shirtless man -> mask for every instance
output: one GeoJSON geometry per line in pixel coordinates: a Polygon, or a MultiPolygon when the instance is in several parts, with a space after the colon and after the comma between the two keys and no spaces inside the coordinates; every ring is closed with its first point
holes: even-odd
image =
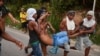
{"type": "Polygon", "coordinates": [[[75,13],[75,11],[68,11],[67,16],[66,15],[62,21],[61,20],[60,26],[60,30],[63,31],[67,31],[69,35],[72,35],[76,33],[79,29],[79,25],[75,23],[74,19],[75,13]]]}
{"type": "MultiPolygon", "coordinates": [[[[47,15],[43,20],[41,18],[37,20],[40,20],[38,21],[42,20],[41,23],[39,23],[40,25],[39,26],[41,29],[42,30],[47,34],[48,30],[48,28],[52,30],[53,34],[55,31],[55,30],[51,24],[51,23],[47,21],[47,15]]],[[[44,56],[47,56],[47,51],[46,46],[47,48],[48,44],[45,44],[40,38],[41,44],[41,46],[43,53],[44,56]]],[[[41,17],[44,13],[46,13],[45,11],[42,15],[41,13],[41,17]]],[[[41,31],[40,33],[42,33],[41,31]]],[[[49,14],[48,13],[48,15],[49,15],[49,14]]]]}
{"type": "MultiPolygon", "coordinates": [[[[79,29],[79,25],[77,24],[75,24],[74,20],[73,20],[75,15],[75,11],[68,11],[67,15],[62,21],[60,24],[60,30],[63,31],[67,31],[67,32],[70,38],[70,35],[76,35],[76,36],[80,33],[77,33],[78,29],[79,29]]],[[[64,56],[67,56],[67,53],[69,52],[64,51],[64,56]]],[[[70,43],[70,42],[69,41],[69,43],[70,43]]]]}
{"type": "MultiPolygon", "coordinates": [[[[68,44],[67,45],[64,45],[64,43],[68,43],[69,41],[68,41],[68,36],[70,37],[74,37],[78,35],[80,33],[74,34],[72,35],[72,33],[70,33],[70,35],[69,34],[67,35],[67,31],[62,29],[62,31],[55,34],[54,34],[53,38],[48,34],[48,32],[46,31],[45,26],[46,26],[46,23],[44,25],[43,20],[45,22],[46,18],[49,14],[48,13],[45,13],[44,15],[39,18],[38,23],[39,24],[40,32],[39,34],[40,34],[40,39],[42,42],[45,43],[46,45],[50,45],[55,47],[56,46],[57,47],[57,46],[62,46],[63,47],[64,46],[64,48],[67,51],[66,47],[68,44]],[[62,41],[64,41],[63,43],[62,41]],[[60,42],[58,43],[58,42],[60,42]],[[56,36],[56,37],[55,36],[56,36]]],[[[44,53],[44,56],[46,56],[46,53],[44,53]]],[[[70,13],[68,13],[68,16],[70,13]]],[[[47,51],[45,50],[45,52],[47,51]]],[[[66,28],[66,27],[63,27],[66,28]]],[[[64,53],[65,54],[66,52],[64,53]]],[[[65,25],[64,25],[65,26],[65,25]]],[[[70,31],[71,32],[71,31],[70,31]]],[[[73,32],[73,31],[72,31],[73,32]]],[[[45,49],[45,48],[44,48],[45,49]]],[[[43,51],[44,52],[44,51],[43,51]]],[[[65,56],[65,55],[64,56],[65,56]]]]}
{"type": "Polygon", "coordinates": [[[11,36],[6,32],[5,31],[5,16],[8,15],[13,23],[15,23],[19,22],[19,21],[15,19],[12,15],[5,7],[3,3],[3,0],[0,0],[0,37],[4,38],[5,39],[14,43],[21,48],[22,48],[23,44],[22,43],[11,36]]]}

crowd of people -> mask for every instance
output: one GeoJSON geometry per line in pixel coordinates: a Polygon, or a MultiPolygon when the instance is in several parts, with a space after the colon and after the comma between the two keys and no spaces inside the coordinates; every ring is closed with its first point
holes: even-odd
{"type": "MultiPolygon", "coordinates": [[[[72,10],[68,11],[65,16],[60,23],[59,27],[60,31],[60,32],[55,33],[56,31],[56,29],[54,29],[51,23],[47,20],[50,15],[50,14],[45,7],[40,8],[42,9],[37,10],[34,8],[28,8],[26,12],[24,8],[21,8],[20,17],[20,19],[22,26],[23,29],[26,33],[28,29],[30,40],[29,38],[29,42],[28,45],[24,48],[26,53],[28,53],[28,48],[32,48],[32,52],[27,56],[47,56],[47,51],[46,47],[49,45],[54,47],[50,49],[49,52],[53,54],[56,54],[58,50],[58,48],[60,48],[64,49],[64,56],[68,56],[67,55],[70,51],[70,49],[78,50],[82,50],[83,48],[83,43],[86,46],[85,51],[85,55],[83,56],[89,56],[89,52],[92,44],[91,40],[89,39],[89,35],[94,33],[95,28],[96,24],[94,13],[95,12],[91,10],[87,12],[86,17],[87,18],[85,18],[78,24],[76,24],[74,20],[75,14],[76,12],[72,10]],[[72,38],[76,38],[76,43],[74,47],[72,46],[70,46],[70,39],[72,38]],[[52,37],[48,32],[48,28],[50,28],[52,30],[53,34],[52,37]]],[[[3,0],[0,0],[0,38],[3,38],[16,44],[21,48],[23,47],[23,43],[22,42],[15,39],[6,32],[5,31],[5,16],[8,15],[10,17],[11,21],[15,23],[19,23],[19,21],[14,18],[8,9],[7,10],[3,3],[3,0]]],[[[1,48],[0,50],[1,53],[1,48]]],[[[0,46],[1,47],[1,43],[0,46]]]]}

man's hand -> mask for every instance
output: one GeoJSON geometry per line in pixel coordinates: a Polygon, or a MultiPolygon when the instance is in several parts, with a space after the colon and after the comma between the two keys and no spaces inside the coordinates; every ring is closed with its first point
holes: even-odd
{"type": "Polygon", "coordinates": [[[24,46],[22,42],[18,41],[16,41],[15,44],[21,49],[23,49],[23,45],[24,46]]]}
{"type": "Polygon", "coordinates": [[[82,30],[80,30],[80,34],[83,34],[85,32],[82,30]]]}
{"type": "Polygon", "coordinates": [[[14,17],[13,22],[14,23],[20,23],[20,21],[15,19],[14,17]]]}
{"type": "Polygon", "coordinates": [[[50,13],[48,12],[45,13],[46,16],[50,16],[50,13]]]}
{"type": "Polygon", "coordinates": [[[74,30],[70,30],[67,32],[71,35],[75,33],[75,31],[74,30]]]}
{"type": "Polygon", "coordinates": [[[20,23],[20,21],[16,20],[11,13],[8,13],[8,17],[9,16],[11,21],[14,23],[20,23]]]}

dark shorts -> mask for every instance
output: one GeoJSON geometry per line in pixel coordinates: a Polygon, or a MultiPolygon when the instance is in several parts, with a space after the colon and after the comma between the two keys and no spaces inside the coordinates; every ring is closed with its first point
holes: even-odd
{"type": "Polygon", "coordinates": [[[27,22],[23,22],[22,24],[22,28],[27,28],[27,22]]]}

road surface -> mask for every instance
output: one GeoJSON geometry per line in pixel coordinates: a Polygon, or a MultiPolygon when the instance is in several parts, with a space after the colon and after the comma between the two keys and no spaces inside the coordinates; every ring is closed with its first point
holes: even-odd
{"type": "MultiPolygon", "coordinates": [[[[24,50],[20,50],[16,45],[10,42],[3,39],[2,42],[2,52],[1,56],[26,56],[28,55],[24,53],[24,50]]],[[[27,43],[28,45],[28,41],[29,37],[27,33],[26,34],[19,30],[11,29],[13,28],[6,27],[6,31],[15,38],[22,41],[26,47],[27,43]]],[[[100,56],[100,47],[95,45],[93,46],[92,47],[92,48],[90,52],[90,55],[88,56],[100,56]]],[[[84,56],[84,52],[82,51],[75,50],[71,50],[69,54],[67,55],[70,56],[84,56]]],[[[48,55],[51,56],[63,56],[63,50],[61,49],[59,49],[57,54],[51,54],[48,52],[48,55]]],[[[50,46],[48,46],[48,50],[52,47],[50,46]]],[[[31,52],[31,49],[29,49],[29,52],[31,52]]],[[[72,45],[73,45],[73,44],[72,43],[72,45]]]]}

